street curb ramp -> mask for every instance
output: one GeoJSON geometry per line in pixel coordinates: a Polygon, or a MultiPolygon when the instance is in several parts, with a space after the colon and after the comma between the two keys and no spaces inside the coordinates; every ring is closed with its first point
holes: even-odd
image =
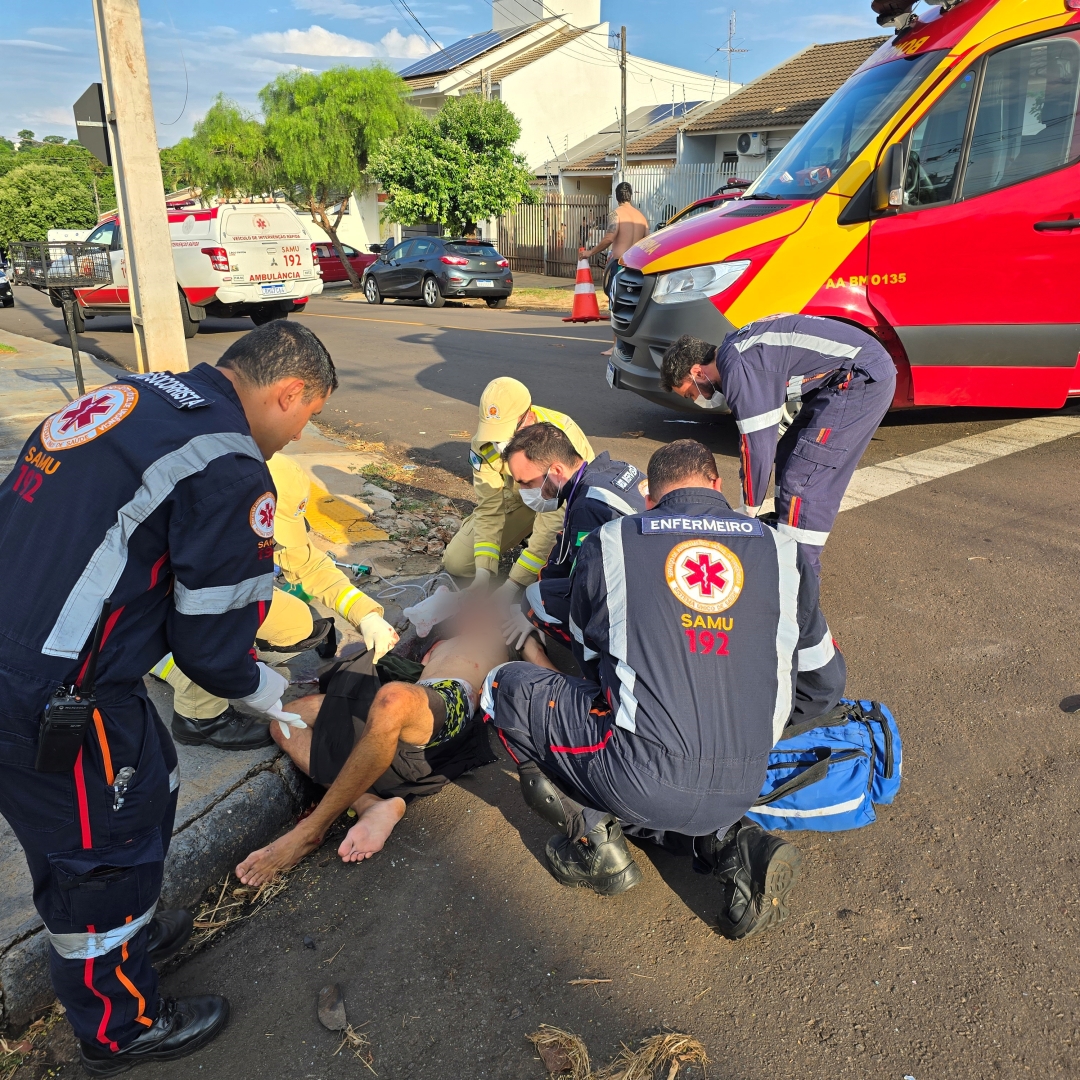
{"type": "MultiPolygon", "coordinates": [[[[166,862],[159,909],[194,906],[209,884],[224,877],[249,852],[267,843],[277,832],[311,802],[314,787],[283,755],[263,763],[200,813],[174,832],[166,862]]],[[[0,956],[0,1022],[7,1029],[20,1029],[54,1002],[55,996],[50,982],[48,939],[39,916],[25,923],[21,934],[0,956]]]]}

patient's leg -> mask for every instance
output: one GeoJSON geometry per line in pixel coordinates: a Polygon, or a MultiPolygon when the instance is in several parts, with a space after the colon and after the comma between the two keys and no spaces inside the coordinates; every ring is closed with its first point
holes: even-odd
{"type": "Polygon", "coordinates": [[[324,696],[323,694],[313,694],[290,701],[287,707],[289,711],[299,714],[307,726],[304,730],[290,728],[290,737],[286,737],[279,722],[272,721],[270,725],[270,733],[273,740],[305,775],[310,775],[310,750],[312,738],[311,729],[315,724],[324,696]]]}
{"type": "Polygon", "coordinates": [[[358,820],[350,829],[338,849],[338,853],[344,862],[359,862],[379,852],[396,825],[404,815],[406,808],[404,800],[398,797],[383,800],[369,791],[352,804],[358,815],[358,820]]]}

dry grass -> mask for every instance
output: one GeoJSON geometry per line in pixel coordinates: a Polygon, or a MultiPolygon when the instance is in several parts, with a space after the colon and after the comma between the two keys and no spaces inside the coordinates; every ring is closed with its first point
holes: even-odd
{"type": "Polygon", "coordinates": [[[683,1065],[707,1065],[709,1060],[702,1044],[690,1036],[678,1033],[664,1033],[644,1039],[636,1051],[625,1046],[609,1065],[597,1072],[591,1070],[587,1047],[578,1035],[547,1025],[542,1025],[540,1029],[527,1037],[533,1042],[551,1076],[569,1075],[570,1080],[674,1080],[683,1065]]]}
{"type": "Polygon", "coordinates": [[[332,1056],[336,1056],[343,1049],[347,1047],[353,1054],[374,1075],[378,1075],[373,1066],[373,1060],[372,1045],[367,1034],[354,1028],[352,1024],[348,1024],[342,1033],[342,1040],[332,1056]]]}
{"type": "Polygon", "coordinates": [[[231,873],[219,884],[208,890],[208,898],[201,903],[194,917],[194,933],[186,948],[188,954],[199,949],[227,927],[256,915],[287,888],[292,871],[277,873],[270,881],[259,887],[236,884],[230,889],[231,873]]]}
{"type": "Polygon", "coordinates": [[[18,1036],[7,1039],[0,1038],[0,1080],[11,1080],[21,1065],[28,1061],[42,1045],[51,1031],[64,1015],[64,1008],[57,1001],[46,1015],[33,1021],[25,1031],[18,1036]]]}

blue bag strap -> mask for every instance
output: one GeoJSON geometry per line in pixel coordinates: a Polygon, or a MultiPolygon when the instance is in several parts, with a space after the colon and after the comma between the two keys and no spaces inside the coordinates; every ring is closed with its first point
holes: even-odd
{"type": "Polygon", "coordinates": [[[837,726],[848,722],[852,712],[852,707],[850,703],[839,705],[827,713],[815,718],[787,725],[782,732],[779,742],[787,741],[820,727],[837,726]]]}
{"type": "Polygon", "coordinates": [[[827,747],[818,747],[808,751],[816,756],[816,761],[765,796],[759,797],[752,806],[768,805],[793,793],[825,779],[832,760],[832,750],[827,747]]]}

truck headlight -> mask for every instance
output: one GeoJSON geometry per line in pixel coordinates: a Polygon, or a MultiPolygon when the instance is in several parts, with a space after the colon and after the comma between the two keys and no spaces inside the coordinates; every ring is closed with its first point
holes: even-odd
{"type": "Polygon", "coordinates": [[[660,304],[682,303],[716,295],[731,286],[750,266],[750,260],[739,260],[677,270],[660,275],[650,298],[660,304]]]}

